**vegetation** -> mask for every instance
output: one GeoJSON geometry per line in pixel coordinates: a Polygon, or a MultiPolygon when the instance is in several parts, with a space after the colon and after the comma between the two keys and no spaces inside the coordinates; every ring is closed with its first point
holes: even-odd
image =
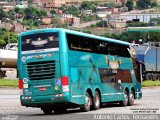
{"type": "Polygon", "coordinates": [[[97,20],[101,19],[96,15],[89,15],[91,16],[82,15],[81,18],[82,21],[85,22],[97,20]]]}
{"type": "Polygon", "coordinates": [[[16,6],[15,11],[17,14],[24,14],[24,9],[21,9],[17,7],[16,6]]]}
{"type": "Polygon", "coordinates": [[[122,39],[122,35],[120,34],[108,33],[106,33],[102,35],[101,36],[109,38],[118,39],[120,39],[118,40],[122,39]]]}
{"type": "Polygon", "coordinates": [[[140,9],[146,9],[157,6],[157,1],[155,0],[138,0],[136,3],[137,7],[140,9]]]}
{"type": "Polygon", "coordinates": [[[150,24],[152,24],[152,26],[160,26],[160,18],[153,18],[150,20],[150,24]]]}
{"type": "Polygon", "coordinates": [[[25,16],[22,23],[24,24],[22,25],[33,26],[38,26],[40,21],[41,16],[42,17],[46,17],[47,16],[47,12],[45,10],[39,9],[33,7],[29,7],[25,9],[24,12],[25,16]],[[29,23],[31,24],[28,24],[29,23]]]}
{"type": "MultiPolygon", "coordinates": [[[[39,8],[32,7],[30,6],[29,8],[23,9],[17,7],[13,10],[8,11],[10,12],[4,12],[1,7],[0,10],[0,20],[4,21],[5,22],[12,22],[17,21],[17,16],[18,15],[22,16],[22,21],[17,22],[21,22],[22,25],[27,26],[29,30],[30,29],[37,28],[41,23],[41,18],[47,16],[47,11],[44,10],[39,8]]],[[[63,10],[62,11],[66,14],[71,14],[74,16],[80,17],[81,21],[83,22],[87,22],[92,21],[101,20],[101,21],[95,24],[96,25],[91,25],[91,29],[98,27],[102,27],[104,29],[109,29],[107,28],[108,26],[107,21],[102,20],[96,15],[94,14],[89,16],[83,15],[85,14],[80,15],[80,10],[92,10],[93,13],[96,12],[96,8],[97,6],[108,7],[115,7],[113,0],[109,0],[103,3],[91,1],[83,1],[80,7],[74,6],[75,5],[66,6],[68,5],[63,5],[57,9],[63,10]]],[[[160,37],[160,33],[149,33],[151,35],[148,35],[148,33],[133,33],[124,32],[121,34],[113,34],[105,33],[107,34],[102,33],[101,32],[102,36],[107,37],[118,39],[119,39],[130,42],[134,40],[135,41],[139,41],[139,39],[143,39],[144,42],[150,40],[159,41],[160,37]],[[148,36],[150,36],[149,40],[148,37],[148,36]]],[[[1,47],[7,44],[9,39],[12,42],[17,42],[17,35],[8,31],[4,29],[0,29],[0,47],[1,47]]],[[[152,18],[150,22],[151,23],[133,22],[127,23],[127,27],[136,27],[155,26],[159,26],[160,24],[160,18],[152,18]]],[[[141,9],[145,9],[157,6],[156,0],[138,0],[136,3],[137,8],[141,9]]],[[[50,14],[52,14],[53,18],[51,24],[55,27],[69,28],[67,27],[70,26],[66,23],[61,23],[59,18],[59,14],[57,14],[55,10],[49,10],[50,14]]],[[[132,0],[127,0],[126,6],[128,7],[129,11],[133,9],[134,6],[132,0]]],[[[84,30],[84,32],[86,32],[91,33],[90,30],[84,30]]],[[[29,0],[30,3],[33,0],[29,0]]]]}
{"type": "MultiPolygon", "coordinates": [[[[18,86],[18,80],[14,80],[4,79],[0,79],[0,86],[1,88],[4,87],[2,88],[6,87],[10,87],[17,88],[18,86]]],[[[149,81],[147,80],[142,82],[142,87],[147,87],[160,86],[160,81],[149,81]]],[[[88,31],[83,31],[86,32],[88,31]]]]}
{"type": "Polygon", "coordinates": [[[56,12],[55,10],[51,10],[50,12],[53,16],[54,14],[55,16],[56,12]]]}
{"type": "Polygon", "coordinates": [[[18,86],[18,80],[12,80],[4,79],[0,79],[0,87],[10,87],[17,88],[18,86]]]}
{"type": "Polygon", "coordinates": [[[83,30],[82,32],[86,33],[91,34],[91,31],[83,30]]]}
{"type": "Polygon", "coordinates": [[[108,25],[107,21],[101,20],[103,21],[101,21],[97,23],[96,22],[96,27],[108,27],[108,25]]]}
{"type": "Polygon", "coordinates": [[[140,22],[129,22],[131,23],[127,23],[127,27],[146,27],[150,25],[151,24],[140,22]]]}
{"type": "Polygon", "coordinates": [[[145,80],[147,81],[143,81],[142,84],[143,87],[147,87],[156,86],[160,86],[160,81],[151,81],[145,80]]]}
{"type": "Polygon", "coordinates": [[[71,14],[75,16],[78,16],[79,14],[79,8],[78,8],[73,5],[69,6],[63,5],[62,6],[57,9],[59,9],[63,11],[63,13],[67,14],[71,14]]]}
{"type": "Polygon", "coordinates": [[[18,41],[18,35],[12,32],[6,31],[6,29],[0,29],[0,46],[1,48],[7,44],[9,40],[11,42],[9,43],[14,43],[18,41]]]}
{"type": "Polygon", "coordinates": [[[84,10],[92,10],[92,12],[96,12],[96,6],[98,6],[98,2],[88,1],[83,1],[81,5],[81,9],[84,10]]]}
{"type": "Polygon", "coordinates": [[[126,7],[128,7],[128,9],[130,12],[133,8],[134,4],[132,0],[128,0],[126,3],[126,7]]]}
{"type": "Polygon", "coordinates": [[[153,32],[149,33],[139,32],[124,32],[120,34],[116,34],[112,33],[113,34],[107,33],[101,35],[101,36],[110,38],[117,39],[129,42],[136,41],[134,42],[139,43],[139,39],[142,39],[144,43],[145,42],[152,41],[160,42],[160,32],[153,32]]]}
{"type": "Polygon", "coordinates": [[[23,21],[22,19],[22,24],[30,27],[37,26],[40,24],[40,18],[42,17],[46,17],[47,15],[47,11],[40,9],[32,7],[29,7],[25,9],[21,9],[17,7],[13,10],[8,11],[10,12],[4,12],[1,8],[0,11],[0,20],[7,22],[11,22],[16,21],[16,16],[19,14],[23,14],[24,16],[23,21]],[[8,21],[7,20],[8,18],[8,21]]]}
{"type": "Polygon", "coordinates": [[[4,20],[2,19],[6,17],[6,13],[4,12],[2,8],[0,8],[0,20],[4,20]]]}

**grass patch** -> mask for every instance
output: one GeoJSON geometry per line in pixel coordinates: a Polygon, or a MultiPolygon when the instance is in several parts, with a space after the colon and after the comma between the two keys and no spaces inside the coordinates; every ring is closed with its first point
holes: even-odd
{"type": "Polygon", "coordinates": [[[147,80],[142,82],[142,87],[147,87],[156,86],[160,86],[160,81],[151,81],[147,80]]]}
{"type": "Polygon", "coordinates": [[[6,87],[10,87],[17,88],[18,86],[18,80],[12,80],[4,79],[0,79],[0,86],[1,88],[4,87],[2,88],[6,87]]]}
{"type": "MultiPolygon", "coordinates": [[[[18,80],[14,80],[4,79],[0,79],[0,88],[9,87],[18,88],[18,80]]],[[[160,86],[160,81],[151,81],[147,80],[142,82],[142,87],[149,87],[156,86],[160,86]]]]}

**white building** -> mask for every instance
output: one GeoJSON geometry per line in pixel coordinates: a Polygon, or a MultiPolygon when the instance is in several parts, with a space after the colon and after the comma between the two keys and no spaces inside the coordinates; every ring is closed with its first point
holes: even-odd
{"type": "Polygon", "coordinates": [[[112,12],[105,11],[101,11],[96,13],[98,17],[102,18],[106,18],[107,16],[112,14],[112,12]]]}
{"type": "Polygon", "coordinates": [[[63,18],[73,18],[73,15],[71,14],[63,14],[63,18]]]}
{"type": "Polygon", "coordinates": [[[122,19],[126,19],[128,21],[139,20],[139,22],[149,23],[152,17],[153,18],[160,18],[160,13],[123,13],[121,14],[120,15],[121,20],[122,19]]]}
{"type": "Polygon", "coordinates": [[[115,28],[125,28],[126,26],[126,19],[114,18],[116,19],[110,19],[109,22],[110,25],[115,28]]]}
{"type": "Polygon", "coordinates": [[[81,13],[87,16],[93,15],[92,10],[82,10],[81,13]]]}

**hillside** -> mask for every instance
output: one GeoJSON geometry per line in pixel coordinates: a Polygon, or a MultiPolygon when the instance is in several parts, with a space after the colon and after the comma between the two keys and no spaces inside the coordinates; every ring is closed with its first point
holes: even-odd
{"type": "MultiPolygon", "coordinates": [[[[76,2],[89,1],[94,1],[107,2],[113,2],[113,0],[62,0],[67,2],[73,2],[71,1],[75,2],[78,1],[76,2]]],[[[60,0],[60,1],[61,1],[61,0],[60,0]]]]}

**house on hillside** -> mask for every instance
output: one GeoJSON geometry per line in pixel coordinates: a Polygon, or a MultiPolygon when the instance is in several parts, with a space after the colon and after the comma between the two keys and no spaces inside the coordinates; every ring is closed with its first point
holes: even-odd
{"type": "Polygon", "coordinates": [[[128,0],[114,0],[114,5],[117,6],[125,6],[125,5],[127,1],[128,0]]]}
{"type": "Polygon", "coordinates": [[[44,24],[51,24],[52,20],[52,17],[42,17],[41,22],[44,24]]]}
{"type": "Polygon", "coordinates": [[[81,10],[81,14],[84,14],[82,15],[88,16],[93,15],[92,10],[81,10]]]}
{"type": "Polygon", "coordinates": [[[80,18],[76,17],[75,17],[71,14],[63,14],[61,19],[60,17],[61,24],[68,24],[69,26],[78,25],[80,24],[80,18]]]}
{"type": "Polygon", "coordinates": [[[65,5],[65,1],[61,0],[41,0],[41,2],[44,8],[49,9],[53,9],[57,7],[61,7],[64,3],[65,5]]]}
{"type": "Polygon", "coordinates": [[[115,28],[121,29],[126,27],[126,20],[124,19],[117,18],[109,20],[110,27],[111,25],[114,29],[115,28]]]}

